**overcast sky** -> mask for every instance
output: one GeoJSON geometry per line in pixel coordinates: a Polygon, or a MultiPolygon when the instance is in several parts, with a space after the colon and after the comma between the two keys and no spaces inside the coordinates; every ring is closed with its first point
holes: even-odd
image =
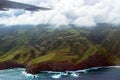
{"type": "Polygon", "coordinates": [[[53,24],[62,25],[73,24],[81,26],[93,26],[97,23],[105,23],[120,24],[120,0],[11,0],[13,1],[20,2],[24,3],[31,4],[43,7],[49,7],[53,9],[49,11],[42,11],[32,12],[21,10],[14,10],[4,11],[0,11],[0,24],[13,25],[21,24],[22,25],[27,24],[31,24],[35,25],[40,24],[53,24]]]}

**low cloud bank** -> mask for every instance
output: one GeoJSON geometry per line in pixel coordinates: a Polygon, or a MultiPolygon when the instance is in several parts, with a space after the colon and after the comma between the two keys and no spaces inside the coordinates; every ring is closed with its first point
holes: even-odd
{"type": "Polygon", "coordinates": [[[44,11],[32,12],[21,10],[12,10],[5,12],[1,11],[0,14],[0,24],[11,25],[22,25],[29,24],[33,25],[42,24],[54,24],[61,25],[74,24],[80,26],[93,26],[97,24],[95,23],[109,23],[117,25],[120,24],[120,0],[86,0],[11,0],[14,1],[19,2],[36,5],[38,6],[49,7],[53,9],[49,11],[44,11]]]}

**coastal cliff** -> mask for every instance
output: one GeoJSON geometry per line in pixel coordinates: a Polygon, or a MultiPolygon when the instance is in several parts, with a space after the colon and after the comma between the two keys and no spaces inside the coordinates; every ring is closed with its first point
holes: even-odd
{"type": "Polygon", "coordinates": [[[19,68],[25,68],[25,66],[24,65],[11,60],[8,61],[0,62],[0,70],[6,69],[19,68]]]}
{"type": "Polygon", "coordinates": [[[71,63],[67,61],[61,61],[57,62],[53,61],[42,62],[35,65],[28,66],[26,69],[27,72],[30,73],[35,74],[40,72],[41,71],[63,71],[61,72],[68,71],[73,71],[83,69],[94,67],[107,66],[113,66],[114,64],[113,63],[109,61],[108,56],[105,56],[100,54],[96,54],[89,57],[89,58],[83,61],[76,63],[71,63]]]}
{"type": "Polygon", "coordinates": [[[57,28],[52,29],[51,25],[47,25],[27,26],[19,26],[5,27],[0,28],[0,71],[1,69],[20,68],[26,68],[26,72],[34,74],[38,73],[41,71],[59,71],[76,70],[90,68],[90,67],[109,66],[120,65],[120,28],[115,26],[114,27],[107,24],[99,24],[94,27],[88,28],[90,27],[80,27],[72,25],[66,25],[68,26],[62,25],[57,28]]]}
{"type": "Polygon", "coordinates": [[[26,72],[33,74],[36,74],[40,72],[41,71],[62,71],[60,72],[67,71],[73,71],[81,69],[91,68],[92,67],[107,66],[112,66],[115,64],[113,63],[109,60],[109,56],[105,56],[99,53],[97,53],[91,56],[85,60],[80,62],[75,63],[71,63],[67,61],[56,61],[58,62],[54,61],[48,61],[39,63],[34,65],[30,65],[26,66],[25,64],[21,64],[17,62],[13,61],[5,61],[0,63],[0,70],[6,69],[19,68],[26,68],[26,72]]]}

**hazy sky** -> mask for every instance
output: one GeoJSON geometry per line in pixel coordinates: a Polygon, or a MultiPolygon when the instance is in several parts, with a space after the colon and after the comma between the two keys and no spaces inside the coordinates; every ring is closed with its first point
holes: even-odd
{"type": "Polygon", "coordinates": [[[48,11],[44,11],[32,12],[21,10],[14,10],[4,11],[0,11],[0,24],[12,25],[23,24],[31,24],[35,25],[40,24],[55,24],[59,25],[64,24],[64,25],[71,24],[75,24],[81,26],[92,26],[96,24],[97,23],[105,23],[120,24],[120,0],[11,0],[13,1],[25,3],[31,4],[43,7],[49,7],[53,9],[54,10],[48,11]]]}

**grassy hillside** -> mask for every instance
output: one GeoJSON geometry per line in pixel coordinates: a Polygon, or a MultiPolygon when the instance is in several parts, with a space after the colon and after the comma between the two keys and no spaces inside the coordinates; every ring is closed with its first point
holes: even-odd
{"type": "Polygon", "coordinates": [[[18,61],[16,62],[27,64],[35,64],[46,61],[67,61],[71,63],[77,63],[83,61],[88,58],[88,57],[97,53],[99,53],[105,55],[109,55],[114,56],[109,59],[112,61],[114,61],[111,59],[116,59],[118,62],[120,58],[120,27],[115,27],[105,24],[99,24],[96,26],[91,28],[83,27],[77,27],[73,25],[65,26],[63,26],[63,25],[57,28],[52,28],[55,26],[51,25],[44,25],[32,26],[28,25],[22,26],[16,25],[18,26],[5,27],[1,27],[0,30],[0,62],[6,61],[9,60],[18,61]]]}

